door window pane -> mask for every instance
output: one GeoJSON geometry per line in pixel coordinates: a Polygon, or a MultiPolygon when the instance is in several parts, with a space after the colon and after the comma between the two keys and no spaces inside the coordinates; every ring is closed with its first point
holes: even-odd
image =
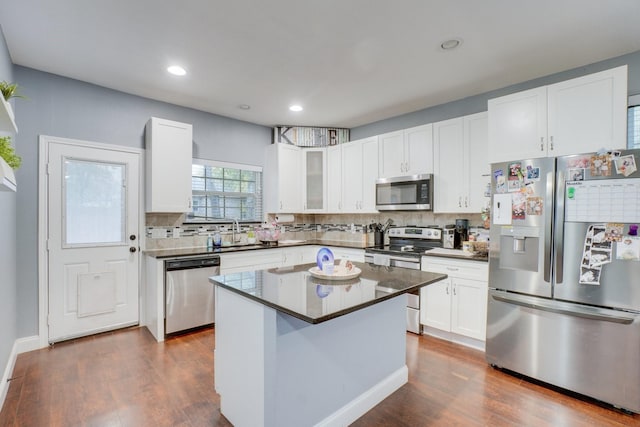
{"type": "Polygon", "coordinates": [[[125,234],[126,190],[124,184],[126,176],[126,166],[122,164],[114,164],[70,159],[66,158],[64,162],[63,196],[64,200],[64,245],[86,245],[124,243],[125,234]]]}

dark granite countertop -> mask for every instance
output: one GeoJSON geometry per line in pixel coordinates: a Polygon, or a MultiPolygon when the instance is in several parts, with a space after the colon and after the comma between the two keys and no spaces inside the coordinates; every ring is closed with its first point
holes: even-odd
{"type": "Polygon", "coordinates": [[[158,259],[182,257],[206,255],[230,253],[255,250],[292,247],[297,246],[316,245],[338,247],[358,249],[365,249],[371,245],[365,245],[354,242],[337,241],[327,240],[307,240],[294,243],[280,243],[276,245],[263,244],[222,246],[209,250],[205,247],[147,250],[143,251],[144,254],[158,259]]]}
{"type": "Polygon", "coordinates": [[[422,287],[446,278],[447,275],[403,268],[377,266],[372,264],[355,262],[355,266],[362,270],[360,276],[354,279],[342,281],[334,281],[315,278],[307,271],[316,264],[306,264],[295,266],[210,277],[211,282],[221,287],[312,324],[320,323],[373,305],[405,293],[415,291],[422,287]]]}

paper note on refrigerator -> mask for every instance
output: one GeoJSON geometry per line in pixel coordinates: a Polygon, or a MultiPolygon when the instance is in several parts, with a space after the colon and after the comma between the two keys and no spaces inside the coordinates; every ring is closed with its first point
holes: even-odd
{"type": "Polygon", "coordinates": [[[493,224],[500,225],[512,225],[512,196],[509,192],[504,194],[494,194],[492,216],[493,224]]]}

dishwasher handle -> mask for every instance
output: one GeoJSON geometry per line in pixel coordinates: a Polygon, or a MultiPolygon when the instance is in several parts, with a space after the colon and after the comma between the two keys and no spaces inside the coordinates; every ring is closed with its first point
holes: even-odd
{"type": "Polygon", "coordinates": [[[197,258],[193,259],[175,260],[165,261],[165,270],[168,271],[183,270],[190,269],[203,268],[216,267],[220,266],[220,256],[213,256],[215,257],[197,258]]]}

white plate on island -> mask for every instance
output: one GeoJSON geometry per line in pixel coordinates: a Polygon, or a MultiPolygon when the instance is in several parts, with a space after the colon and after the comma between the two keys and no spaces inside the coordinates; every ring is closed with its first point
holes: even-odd
{"type": "Polygon", "coordinates": [[[341,267],[339,264],[334,267],[334,272],[330,275],[326,274],[316,266],[312,267],[308,271],[312,276],[320,279],[331,280],[346,280],[353,279],[357,277],[361,274],[361,269],[354,266],[351,270],[347,270],[345,267],[341,267]]]}

